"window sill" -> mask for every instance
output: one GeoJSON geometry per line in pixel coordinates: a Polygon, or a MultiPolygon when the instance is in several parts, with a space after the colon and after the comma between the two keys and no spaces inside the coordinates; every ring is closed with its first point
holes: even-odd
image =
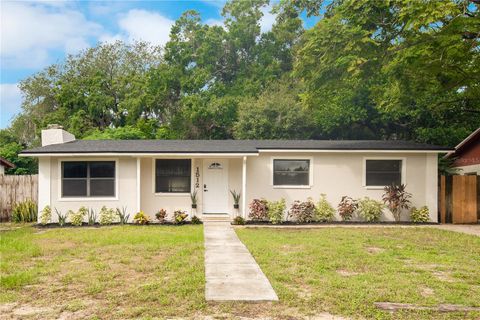
{"type": "Polygon", "coordinates": [[[117,201],[119,200],[118,197],[79,197],[77,198],[59,198],[58,201],[61,202],[73,202],[78,201],[76,202],[91,201],[117,201]]]}
{"type": "Polygon", "coordinates": [[[164,192],[156,193],[155,191],[154,195],[157,196],[165,196],[170,197],[168,196],[179,197],[190,197],[191,194],[189,193],[174,193],[164,192]]]}
{"type": "Polygon", "coordinates": [[[273,188],[276,189],[311,189],[312,186],[306,185],[273,185],[273,188]]]}
{"type": "Polygon", "coordinates": [[[386,187],[384,186],[364,186],[365,189],[370,190],[382,190],[386,187]]]}

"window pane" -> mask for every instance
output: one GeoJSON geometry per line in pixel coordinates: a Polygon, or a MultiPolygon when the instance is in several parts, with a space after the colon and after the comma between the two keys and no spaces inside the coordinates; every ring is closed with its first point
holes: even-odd
{"type": "Polygon", "coordinates": [[[385,186],[393,184],[397,185],[401,184],[401,174],[402,160],[366,160],[366,186],[385,186]]]}
{"type": "Polygon", "coordinates": [[[294,171],[308,171],[309,169],[309,160],[274,160],[274,171],[276,172],[281,171],[285,171],[289,172],[294,171]]]}
{"type": "Polygon", "coordinates": [[[62,184],[62,196],[67,197],[83,196],[87,196],[87,180],[85,179],[63,179],[62,184]]]}
{"type": "Polygon", "coordinates": [[[63,170],[63,177],[66,178],[86,178],[87,176],[87,162],[62,162],[63,170]]]}
{"type": "Polygon", "coordinates": [[[157,177],[156,182],[156,192],[169,192],[186,193],[190,192],[190,177],[157,177]]]}
{"type": "Polygon", "coordinates": [[[156,161],[156,181],[155,192],[190,192],[191,186],[191,159],[161,159],[156,161]]]}
{"type": "Polygon", "coordinates": [[[274,185],[309,185],[309,173],[307,172],[278,172],[274,174],[274,185]]]}
{"type": "Polygon", "coordinates": [[[114,179],[91,179],[90,182],[90,196],[111,196],[111,197],[115,196],[115,184],[114,179]]]}
{"type": "Polygon", "coordinates": [[[113,161],[97,161],[95,162],[91,162],[89,163],[90,167],[90,177],[94,178],[98,178],[102,177],[105,178],[114,178],[115,176],[115,162],[113,161]]]}
{"type": "Polygon", "coordinates": [[[309,172],[310,160],[274,160],[274,185],[309,185],[309,172]]]}

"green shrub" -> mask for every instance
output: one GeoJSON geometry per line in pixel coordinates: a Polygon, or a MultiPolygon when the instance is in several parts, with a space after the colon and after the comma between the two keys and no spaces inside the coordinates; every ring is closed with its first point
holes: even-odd
{"type": "Polygon", "coordinates": [[[274,201],[268,202],[267,206],[268,208],[268,215],[269,221],[273,224],[277,224],[282,222],[283,220],[284,213],[286,209],[286,203],[284,198],[282,198],[278,201],[274,201]]]}
{"type": "Polygon", "coordinates": [[[361,216],[368,222],[374,222],[379,221],[385,207],[385,206],[382,202],[371,199],[368,197],[366,197],[358,201],[358,209],[360,216],[361,216]]]}
{"type": "Polygon", "coordinates": [[[47,224],[51,221],[52,215],[52,211],[50,206],[48,204],[47,207],[46,205],[42,211],[41,210],[40,217],[40,222],[42,225],[46,225],[47,224]]]}
{"type": "Polygon", "coordinates": [[[119,217],[120,223],[121,224],[127,224],[130,216],[126,211],[126,207],[122,207],[121,211],[118,207],[116,210],[117,216],[119,217]]]}
{"type": "Polygon", "coordinates": [[[388,209],[390,210],[394,217],[395,221],[399,222],[401,219],[401,214],[403,210],[408,210],[410,207],[411,201],[410,203],[411,194],[406,191],[406,185],[403,184],[399,185],[392,184],[391,186],[386,186],[384,189],[385,192],[382,198],[388,209]]]}
{"type": "Polygon", "coordinates": [[[16,223],[35,222],[37,221],[37,204],[31,200],[24,200],[26,201],[16,203],[13,208],[12,211],[12,221],[16,223]]]}
{"type": "Polygon", "coordinates": [[[414,207],[412,208],[410,214],[412,223],[413,222],[428,222],[430,221],[429,210],[427,206],[423,206],[419,209],[417,209],[414,207]]]}
{"type": "Polygon", "coordinates": [[[268,221],[269,217],[268,216],[268,204],[267,200],[263,199],[253,199],[251,203],[249,205],[249,218],[254,221],[268,221]]]}
{"type": "Polygon", "coordinates": [[[97,220],[97,216],[96,212],[92,209],[90,209],[88,216],[88,225],[93,225],[95,224],[97,220]]]}
{"type": "Polygon", "coordinates": [[[99,223],[102,225],[108,225],[113,223],[114,221],[115,223],[116,216],[115,211],[112,209],[105,206],[103,206],[100,211],[99,214],[99,223]]]}
{"type": "Polygon", "coordinates": [[[325,194],[321,194],[321,195],[320,199],[315,208],[315,219],[318,221],[324,222],[328,222],[333,220],[335,216],[335,210],[332,206],[327,200],[325,194]]]}
{"type": "Polygon", "coordinates": [[[201,224],[202,222],[197,216],[193,216],[191,220],[192,224],[201,224]]]}
{"type": "Polygon", "coordinates": [[[176,224],[183,224],[188,216],[188,215],[185,211],[179,210],[175,210],[174,213],[174,218],[173,223],[176,224]]]}
{"type": "Polygon", "coordinates": [[[63,215],[61,211],[59,211],[55,208],[56,213],[57,215],[57,219],[60,226],[64,226],[66,223],[67,218],[67,214],[63,215]]]}
{"type": "Polygon", "coordinates": [[[68,212],[68,216],[72,225],[77,226],[81,226],[85,217],[88,213],[88,209],[86,207],[82,206],[82,208],[81,206],[77,212],[70,211],[68,212]]]}
{"type": "Polygon", "coordinates": [[[358,208],[358,201],[353,199],[352,198],[347,196],[343,196],[337,208],[339,214],[343,221],[347,221],[351,220],[358,208]]]}
{"type": "Polygon", "coordinates": [[[245,225],[245,219],[242,217],[240,216],[236,216],[238,217],[235,217],[232,223],[235,225],[245,225]]]}
{"type": "Polygon", "coordinates": [[[136,213],[133,220],[135,224],[148,224],[150,221],[149,217],[143,211],[139,211],[141,212],[136,213]]]}
{"type": "Polygon", "coordinates": [[[308,200],[303,202],[297,200],[293,202],[292,206],[288,212],[288,218],[294,221],[302,223],[306,223],[314,221],[316,213],[315,205],[310,197],[308,200]]]}

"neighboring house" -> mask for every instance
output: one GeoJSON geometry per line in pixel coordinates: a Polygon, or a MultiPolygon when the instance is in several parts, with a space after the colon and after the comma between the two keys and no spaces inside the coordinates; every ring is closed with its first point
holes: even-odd
{"type": "Polygon", "coordinates": [[[16,166],[12,163],[6,159],[2,157],[0,157],[0,175],[4,175],[6,169],[15,168],[16,166]]]}
{"type": "MultiPolygon", "coordinates": [[[[21,156],[39,157],[39,211],[48,204],[65,213],[68,209],[76,210],[81,206],[86,206],[98,211],[103,205],[114,208],[127,207],[132,220],[133,214],[141,209],[152,217],[162,207],[171,215],[177,208],[191,213],[190,193],[196,189],[198,193],[197,216],[204,217],[210,215],[227,217],[236,215],[230,189],[241,193],[239,215],[247,216],[249,203],[255,198],[265,198],[271,200],[286,199],[288,208],[294,200],[305,200],[310,196],[316,201],[323,192],[335,208],[343,195],[358,198],[367,196],[381,201],[384,186],[394,183],[404,183],[412,194],[412,204],[418,207],[428,205],[432,221],[437,221],[437,154],[452,150],[441,147],[402,141],[255,140],[75,140],[74,136],[58,127],[42,131],[42,147],[22,151],[21,156]]],[[[393,220],[392,215],[388,214],[382,219],[393,220]]]]}
{"type": "Polygon", "coordinates": [[[475,175],[480,175],[480,128],[477,129],[465,139],[456,146],[454,151],[449,153],[444,157],[454,159],[453,166],[458,169],[460,174],[475,175]]]}

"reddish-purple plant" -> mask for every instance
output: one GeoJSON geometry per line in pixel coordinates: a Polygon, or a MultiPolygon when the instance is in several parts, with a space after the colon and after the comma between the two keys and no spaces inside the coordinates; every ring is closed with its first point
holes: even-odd
{"type": "Polygon", "coordinates": [[[352,198],[347,196],[343,196],[337,208],[338,212],[341,217],[343,221],[347,221],[351,220],[354,214],[358,208],[358,204],[357,200],[353,199],[352,198]]]}
{"type": "Polygon", "coordinates": [[[300,223],[311,222],[315,220],[315,205],[311,198],[306,201],[302,202],[297,200],[293,202],[292,206],[288,212],[288,218],[300,223]]]}
{"type": "Polygon", "coordinates": [[[401,217],[401,213],[403,209],[409,209],[411,203],[409,199],[411,198],[411,194],[406,191],[406,187],[404,184],[396,185],[392,184],[391,186],[386,186],[384,189],[385,193],[383,195],[382,199],[392,213],[396,221],[400,221],[401,217]]]}
{"type": "Polygon", "coordinates": [[[253,199],[251,203],[249,205],[249,218],[254,221],[268,221],[268,203],[266,199],[253,199]]]}

